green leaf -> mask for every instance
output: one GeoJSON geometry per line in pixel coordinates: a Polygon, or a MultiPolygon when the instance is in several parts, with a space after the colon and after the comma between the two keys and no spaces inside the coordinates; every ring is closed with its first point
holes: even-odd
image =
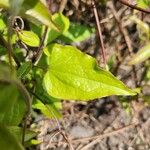
{"type": "Polygon", "coordinates": [[[36,25],[41,24],[45,25],[56,30],[57,31],[59,31],[59,29],[53,22],[51,16],[52,16],[49,11],[47,7],[39,0],[9,0],[0,0],[0,8],[5,8],[7,10],[11,11],[11,13],[18,14],[20,16],[24,17],[30,21],[36,24],[36,25]]]}
{"type": "Polygon", "coordinates": [[[4,16],[0,15],[0,32],[4,31],[6,28],[6,24],[3,19],[3,17],[4,16]]]}
{"type": "Polygon", "coordinates": [[[31,142],[32,145],[38,145],[43,142],[38,140],[32,139],[31,142]]]}
{"type": "Polygon", "coordinates": [[[22,64],[17,71],[17,77],[21,79],[22,79],[28,74],[32,67],[32,63],[30,62],[26,62],[22,64]]]}
{"type": "MultiPolygon", "coordinates": [[[[16,92],[15,94],[16,90],[16,87],[14,86],[10,86],[12,85],[5,86],[5,85],[1,83],[0,86],[0,90],[1,88],[0,93],[0,114],[4,113],[6,110],[6,112],[9,111],[10,107],[10,106],[13,102],[13,100],[14,102],[17,96],[16,92]],[[11,101],[10,99],[11,96],[11,101]]],[[[2,119],[1,117],[0,120],[2,119]]]]}
{"type": "Polygon", "coordinates": [[[16,79],[15,72],[11,70],[10,69],[9,67],[4,64],[1,64],[0,62],[0,122],[7,125],[18,125],[21,121],[25,113],[25,102],[23,98],[21,96],[19,92],[17,87],[16,82],[18,82],[16,79]]]}
{"type": "Polygon", "coordinates": [[[75,42],[79,42],[83,41],[87,39],[95,32],[94,28],[91,28],[87,26],[74,23],[71,23],[70,28],[69,27],[68,31],[64,32],[62,36],[61,36],[58,38],[67,43],[75,42]]]}
{"type": "Polygon", "coordinates": [[[67,31],[69,27],[70,23],[68,18],[66,17],[61,13],[57,13],[53,15],[52,18],[53,22],[59,27],[60,31],[59,32],[53,29],[49,28],[48,33],[47,39],[46,40],[46,44],[49,43],[55,39],[63,33],[67,31]]]}
{"type": "Polygon", "coordinates": [[[18,33],[19,37],[21,41],[28,45],[32,47],[38,47],[40,43],[40,39],[39,38],[34,32],[30,31],[23,30],[19,32],[18,33]]]}
{"type": "Polygon", "coordinates": [[[95,59],[88,55],[83,53],[76,48],[71,46],[64,46],[57,44],[53,44],[48,47],[48,51],[44,51],[48,57],[49,69],[44,78],[44,86],[48,93],[52,96],[56,98],[65,99],[72,100],[70,99],[77,100],[88,100],[113,95],[133,95],[137,94],[128,88],[120,81],[116,78],[109,72],[99,68],[97,64],[95,59]]]}
{"type": "Polygon", "coordinates": [[[0,149],[3,150],[24,150],[23,146],[21,145],[19,141],[17,141],[17,140],[13,134],[9,132],[9,131],[5,126],[0,124],[0,149]]]}
{"type": "MultiPolygon", "coordinates": [[[[60,112],[60,109],[62,109],[62,105],[61,100],[54,98],[47,93],[43,88],[41,85],[42,85],[43,75],[44,77],[45,72],[42,73],[39,69],[39,68],[33,71],[33,73],[34,79],[36,80],[36,84],[35,91],[33,94],[35,98],[33,102],[33,108],[40,110],[44,115],[50,118],[61,118],[62,116],[60,112]]],[[[47,56],[43,55],[44,56],[46,57],[47,56]]]]}
{"type": "Polygon", "coordinates": [[[148,44],[139,50],[133,57],[129,62],[129,65],[134,65],[142,62],[146,60],[150,57],[150,43],[148,43],[148,44]]]}
{"type": "Polygon", "coordinates": [[[29,23],[30,29],[31,31],[35,33],[40,37],[42,34],[41,35],[42,31],[42,25],[40,25],[38,26],[31,22],[29,23]]]}
{"type": "Polygon", "coordinates": [[[145,9],[148,9],[150,5],[150,0],[137,0],[137,6],[145,9]]]}
{"type": "Polygon", "coordinates": [[[52,16],[49,11],[47,7],[39,0],[24,0],[24,2],[22,6],[21,12],[22,16],[23,16],[27,17],[25,18],[32,22],[37,24],[38,23],[43,24],[58,31],[59,31],[58,27],[54,24],[52,20],[52,16]]]}
{"type": "Polygon", "coordinates": [[[6,8],[6,9],[10,7],[10,5],[9,0],[0,0],[0,8],[6,8]]]}
{"type": "Polygon", "coordinates": [[[36,24],[36,25],[41,24],[45,25],[56,30],[57,31],[59,31],[59,26],[58,28],[52,20],[52,16],[50,12],[46,6],[39,0],[9,0],[0,0],[0,8],[4,8],[11,11],[11,13],[17,14],[22,17],[24,17],[30,21],[36,24]]]}
{"type": "Polygon", "coordinates": [[[9,67],[4,63],[1,63],[0,61],[0,80],[9,80],[10,81],[16,79],[16,73],[13,69],[12,72],[9,67]]]}
{"type": "Polygon", "coordinates": [[[9,85],[7,85],[0,83],[0,90],[1,88],[0,93],[0,122],[7,125],[14,126],[20,124],[25,113],[25,104],[24,100],[20,95],[15,85],[7,84],[9,85]]]}
{"type": "MultiPolygon", "coordinates": [[[[21,142],[22,138],[22,136],[23,128],[16,126],[7,126],[7,127],[10,132],[11,133],[15,136],[17,140],[21,142]]],[[[26,129],[25,136],[25,142],[29,141],[31,139],[37,135],[37,132],[31,131],[33,130],[26,129]]]]}
{"type": "Polygon", "coordinates": [[[40,110],[46,117],[51,118],[61,118],[62,116],[59,111],[55,106],[54,104],[44,104],[39,100],[35,100],[37,101],[33,104],[33,108],[36,109],[40,110]]]}

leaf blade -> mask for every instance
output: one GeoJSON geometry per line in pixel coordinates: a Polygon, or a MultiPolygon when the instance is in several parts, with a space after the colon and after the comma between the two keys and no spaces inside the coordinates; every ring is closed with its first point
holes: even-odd
{"type": "Polygon", "coordinates": [[[46,45],[51,42],[58,37],[63,33],[67,31],[69,27],[70,23],[68,18],[66,17],[61,13],[54,13],[56,14],[52,15],[52,19],[54,23],[58,26],[59,26],[60,30],[61,31],[57,31],[51,28],[48,29],[48,35],[45,41],[46,45]]]}
{"type": "Polygon", "coordinates": [[[48,55],[49,65],[49,70],[46,74],[44,78],[44,86],[47,91],[51,96],[62,99],[84,100],[88,100],[107,96],[112,95],[135,95],[135,93],[126,87],[122,82],[117,79],[110,73],[106,71],[99,68],[96,63],[96,60],[90,56],[83,53],[78,50],[78,49],[71,46],[62,46],[58,44],[53,44],[48,48],[49,50],[50,51],[45,53],[48,55]]]}
{"type": "Polygon", "coordinates": [[[32,47],[38,47],[40,43],[40,39],[39,38],[34,32],[30,31],[23,30],[19,32],[18,33],[19,37],[21,41],[28,45],[32,47]]]}
{"type": "Polygon", "coordinates": [[[52,18],[52,16],[49,11],[47,7],[39,0],[24,0],[24,2],[22,6],[22,10],[19,12],[29,20],[35,23],[41,23],[47,26],[56,30],[57,31],[59,31],[58,27],[56,26],[52,20],[51,16],[52,18]]]}
{"type": "Polygon", "coordinates": [[[6,85],[8,86],[1,84],[0,85],[0,89],[1,87],[0,94],[0,98],[1,96],[0,103],[0,108],[2,108],[0,112],[0,123],[7,124],[5,125],[15,126],[19,124],[22,120],[23,117],[25,113],[25,103],[23,99],[20,95],[17,89],[14,85],[6,85]]]}
{"type": "Polygon", "coordinates": [[[68,30],[62,34],[62,35],[58,38],[67,43],[76,42],[80,42],[85,40],[89,38],[94,32],[95,31],[94,28],[91,28],[87,26],[74,23],[71,23],[71,24],[68,30]]]}
{"type": "Polygon", "coordinates": [[[29,72],[30,71],[32,67],[32,63],[30,62],[25,62],[18,68],[17,73],[17,77],[20,79],[24,78],[29,72]]]}
{"type": "Polygon", "coordinates": [[[1,149],[6,150],[24,150],[23,146],[22,146],[18,140],[17,140],[13,134],[9,132],[9,131],[4,125],[0,124],[0,145],[1,149]]]}

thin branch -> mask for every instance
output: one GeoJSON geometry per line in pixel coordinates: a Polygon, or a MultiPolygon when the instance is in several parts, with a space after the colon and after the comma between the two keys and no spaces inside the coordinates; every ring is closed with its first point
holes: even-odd
{"type": "Polygon", "coordinates": [[[103,134],[104,135],[98,136],[97,136],[95,140],[94,140],[88,144],[81,148],[81,150],[87,150],[93,146],[101,140],[101,139],[111,136],[118,134],[119,134],[124,131],[130,128],[136,127],[138,125],[136,124],[131,124],[129,125],[124,127],[111,132],[103,134]]]}
{"type": "Polygon", "coordinates": [[[69,146],[69,150],[74,150],[73,146],[70,140],[65,134],[62,130],[61,132],[60,132],[63,137],[68,145],[69,146]]]}
{"type": "Polygon", "coordinates": [[[37,64],[42,55],[43,51],[44,44],[46,37],[48,29],[48,27],[46,26],[43,34],[41,42],[37,50],[36,54],[33,58],[32,62],[35,64],[37,64]]]}
{"type": "MultiPolygon", "coordinates": [[[[52,115],[56,121],[59,131],[61,131],[61,126],[56,116],[52,110],[46,105],[45,105],[46,107],[52,115]]],[[[38,99],[44,104],[46,104],[44,101],[44,99],[43,99],[35,93],[33,91],[29,90],[29,91],[34,97],[38,99]]],[[[50,103],[49,102],[49,104],[50,104],[50,103]]]]}
{"type": "Polygon", "coordinates": [[[135,9],[141,11],[141,12],[150,14],[150,10],[147,10],[137,6],[129,4],[126,0],[118,0],[119,2],[133,9],[135,9]]]}
{"type": "Polygon", "coordinates": [[[93,7],[94,14],[95,18],[98,31],[100,43],[101,45],[101,52],[103,60],[104,66],[106,69],[106,53],[105,50],[106,52],[104,45],[102,34],[100,23],[99,16],[98,18],[98,13],[96,7],[95,2],[96,1],[92,0],[91,3],[93,7]]]}
{"type": "MultiPolygon", "coordinates": [[[[91,142],[81,149],[84,150],[91,147],[92,146],[93,146],[97,143],[104,138],[105,138],[116,135],[116,134],[120,134],[122,132],[131,128],[136,128],[138,125],[138,123],[132,123],[134,124],[130,124],[121,128],[115,130],[107,133],[97,135],[92,137],[87,137],[78,139],[74,139],[70,141],[73,143],[80,143],[82,142],[93,141],[91,142]]],[[[50,142],[53,144],[57,145],[59,142],[59,144],[63,144],[67,142],[65,141],[59,141],[57,142],[50,142]]]]}
{"type": "MultiPolygon", "coordinates": [[[[109,6],[113,14],[116,21],[117,21],[119,29],[123,36],[123,37],[128,49],[129,56],[132,57],[133,54],[131,53],[133,52],[132,43],[129,37],[127,30],[123,27],[120,17],[118,16],[114,6],[112,2],[111,2],[109,6]]],[[[133,79],[135,82],[135,88],[137,85],[137,81],[138,83],[136,69],[134,65],[133,64],[132,69],[133,73],[132,74],[133,79]]]]}
{"type": "Polygon", "coordinates": [[[8,52],[8,56],[11,70],[13,66],[12,63],[12,47],[11,43],[12,31],[12,22],[13,16],[10,16],[8,20],[8,24],[7,22],[8,25],[7,36],[8,43],[7,46],[8,52]]]}

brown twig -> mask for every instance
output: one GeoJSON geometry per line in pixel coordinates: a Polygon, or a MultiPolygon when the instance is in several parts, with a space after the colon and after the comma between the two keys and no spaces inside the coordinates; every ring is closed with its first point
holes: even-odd
{"type": "Polygon", "coordinates": [[[70,140],[65,134],[62,130],[61,132],[60,132],[64,139],[65,139],[66,143],[68,143],[69,149],[70,150],[74,150],[74,149],[70,140]]]}
{"type": "MultiPolygon", "coordinates": [[[[128,48],[128,52],[130,57],[132,57],[133,53],[132,55],[133,48],[132,47],[132,43],[129,37],[127,30],[124,28],[120,18],[117,14],[117,13],[114,6],[112,2],[108,4],[110,5],[109,6],[113,14],[116,21],[117,21],[118,25],[120,31],[123,36],[125,42],[128,48]]],[[[135,88],[138,84],[136,83],[138,82],[137,79],[137,75],[135,66],[133,64],[132,69],[132,77],[135,82],[135,88]]]]}
{"type": "MultiPolygon", "coordinates": [[[[91,147],[104,138],[106,138],[112,136],[113,136],[122,132],[128,129],[137,127],[138,124],[136,123],[132,123],[134,124],[130,124],[121,128],[115,130],[110,132],[98,135],[91,137],[87,137],[79,139],[75,139],[70,142],[74,143],[78,143],[87,141],[91,141],[92,139],[92,142],[91,142],[85,146],[81,148],[83,149],[80,150],[86,150],[86,149],[91,147]]],[[[65,141],[61,141],[57,142],[53,142],[51,143],[57,145],[59,142],[59,144],[63,144],[67,142],[65,141]]]]}
{"type": "Polygon", "coordinates": [[[37,64],[42,55],[43,52],[44,42],[45,41],[48,29],[48,27],[46,26],[43,34],[41,42],[34,57],[33,58],[32,62],[35,64],[37,64]]]}
{"type": "Polygon", "coordinates": [[[119,2],[133,9],[135,9],[144,13],[146,13],[150,14],[150,10],[147,10],[137,6],[129,4],[126,0],[118,0],[119,2]]]}
{"type": "Polygon", "coordinates": [[[81,150],[86,150],[93,146],[97,143],[102,139],[107,137],[115,135],[124,131],[132,127],[132,128],[135,127],[135,124],[130,124],[132,125],[129,125],[125,127],[121,128],[111,132],[103,134],[104,135],[99,136],[94,140],[88,144],[81,148],[81,150]]]}
{"type": "Polygon", "coordinates": [[[101,46],[101,52],[103,60],[104,66],[106,69],[106,54],[105,50],[106,52],[104,45],[102,34],[100,23],[100,21],[98,15],[97,8],[96,10],[95,0],[92,0],[91,3],[93,7],[93,10],[96,22],[98,32],[99,36],[99,38],[101,46]]]}
{"type": "Polygon", "coordinates": [[[8,42],[7,43],[8,56],[10,65],[11,70],[13,66],[12,63],[12,47],[11,43],[12,31],[12,24],[13,16],[10,16],[8,20],[8,24],[7,37],[8,42]]]}

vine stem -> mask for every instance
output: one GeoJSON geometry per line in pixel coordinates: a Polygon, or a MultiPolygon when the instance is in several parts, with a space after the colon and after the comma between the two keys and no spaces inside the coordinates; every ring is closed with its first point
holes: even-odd
{"type": "Polygon", "coordinates": [[[46,25],[44,31],[41,42],[37,50],[36,54],[33,58],[33,63],[36,65],[41,57],[42,56],[44,44],[48,30],[48,28],[46,25]]]}
{"type": "Polygon", "coordinates": [[[103,60],[104,66],[105,69],[106,67],[106,54],[105,50],[106,52],[104,45],[102,34],[100,23],[100,21],[98,15],[97,8],[96,10],[95,0],[92,0],[91,3],[93,7],[93,10],[96,22],[98,33],[101,46],[101,52],[103,60]]]}
{"type": "Polygon", "coordinates": [[[8,28],[7,33],[8,31],[7,36],[8,43],[7,47],[8,51],[8,55],[10,67],[11,70],[13,70],[12,59],[12,47],[11,43],[12,29],[12,24],[13,16],[10,16],[8,19],[7,25],[8,23],[8,28]]]}
{"type": "Polygon", "coordinates": [[[129,4],[126,0],[119,0],[119,2],[133,9],[139,10],[139,11],[150,14],[150,10],[147,10],[137,6],[129,4]]]}

